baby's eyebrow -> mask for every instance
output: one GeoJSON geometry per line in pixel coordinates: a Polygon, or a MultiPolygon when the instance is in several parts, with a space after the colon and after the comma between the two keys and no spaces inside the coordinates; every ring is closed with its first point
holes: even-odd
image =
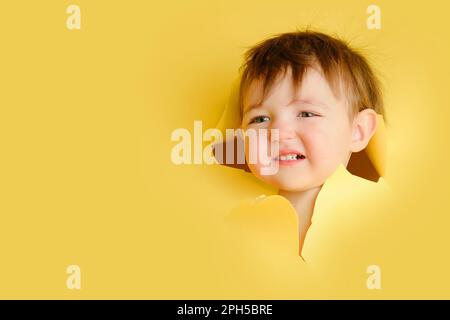
{"type": "MultiPolygon", "coordinates": [[[[309,98],[295,98],[287,105],[289,106],[299,104],[304,104],[317,106],[321,107],[328,108],[327,104],[318,100],[313,99],[309,98]]],[[[244,106],[244,110],[243,115],[244,115],[250,112],[251,110],[256,109],[262,107],[262,103],[258,103],[256,104],[252,104],[245,108],[244,106]]]]}
{"type": "Polygon", "coordinates": [[[261,103],[257,103],[259,104],[253,104],[244,109],[243,115],[244,115],[249,112],[253,109],[256,109],[261,107],[261,103]]]}
{"type": "Polygon", "coordinates": [[[301,104],[316,105],[320,107],[324,107],[327,108],[328,106],[327,104],[321,101],[315,99],[307,98],[295,98],[291,101],[290,105],[297,104],[301,104]]]}

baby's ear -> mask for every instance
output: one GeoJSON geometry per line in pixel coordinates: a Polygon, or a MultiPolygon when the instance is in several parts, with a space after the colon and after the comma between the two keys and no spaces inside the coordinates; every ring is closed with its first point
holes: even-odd
{"type": "Polygon", "coordinates": [[[350,152],[358,152],[365,149],[376,130],[377,126],[377,114],[372,108],[368,108],[361,111],[354,117],[352,127],[352,138],[350,146],[350,152]]]}

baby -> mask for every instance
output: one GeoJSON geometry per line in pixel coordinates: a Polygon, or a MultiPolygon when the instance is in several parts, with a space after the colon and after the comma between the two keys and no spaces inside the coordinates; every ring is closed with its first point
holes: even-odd
{"type": "Polygon", "coordinates": [[[310,225],[316,199],[324,183],[336,170],[340,165],[348,167],[352,155],[364,150],[377,129],[379,116],[384,114],[383,105],[379,82],[364,57],[342,41],[322,33],[307,31],[281,34],[257,44],[246,53],[241,75],[238,99],[240,122],[240,128],[245,131],[251,129],[267,129],[267,139],[254,144],[246,144],[246,166],[259,179],[277,188],[279,194],[287,199],[295,209],[299,218],[300,245],[304,239],[310,225]],[[278,152],[269,164],[277,167],[275,174],[261,174],[262,170],[268,164],[257,161],[249,161],[249,157],[269,148],[273,139],[270,134],[271,129],[277,129],[277,138],[278,152]]]}

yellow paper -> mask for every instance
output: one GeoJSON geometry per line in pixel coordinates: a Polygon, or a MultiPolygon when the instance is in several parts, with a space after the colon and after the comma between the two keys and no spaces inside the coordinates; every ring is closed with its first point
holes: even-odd
{"type": "Polygon", "coordinates": [[[181,1],[2,1],[0,13],[2,48],[0,56],[0,241],[1,245],[0,298],[74,299],[113,298],[163,299],[270,298],[367,298],[371,299],[410,298],[450,298],[450,259],[448,255],[450,221],[448,147],[450,109],[448,95],[449,58],[448,21],[449,3],[442,1],[414,2],[376,1],[381,11],[381,29],[367,28],[369,2],[320,0],[310,1],[203,0],[181,1]],[[193,134],[193,121],[202,120],[203,130],[217,127],[245,49],[271,35],[308,26],[342,37],[365,53],[382,80],[387,111],[385,167],[378,167],[391,196],[356,182],[356,188],[330,193],[321,200],[322,212],[333,214],[315,234],[312,228],[309,250],[316,261],[335,261],[336,266],[320,262],[318,267],[301,264],[295,253],[295,233],[278,231],[295,227],[284,201],[273,197],[264,209],[271,225],[281,228],[246,239],[245,246],[239,247],[239,237],[246,235],[226,228],[225,218],[248,199],[276,192],[244,171],[217,165],[175,165],[171,160],[173,130],[184,128],[193,134]],[[367,288],[370,265],[381,267],[381,289],[367,288]],[[71,4],[80,7],[81,29],[68,29],[71,4]],[[67,286],[77,269],[70,266],[80,267],[80,288],[67,286]],[[277,212],[284,220],[272,220],[277,212]],[[342,196],[344,205],[335,205],[342,196]]]}

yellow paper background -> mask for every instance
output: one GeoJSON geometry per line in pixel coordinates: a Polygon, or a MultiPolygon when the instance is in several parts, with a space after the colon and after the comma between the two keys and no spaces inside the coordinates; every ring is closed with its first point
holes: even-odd
{"type": "MultiPolygon", "coordinates": [[[[396,246],[403,248],[383,268],[383,290],[362,292],[360,298],[450,298],[449,256],[450,226],[448,147],[450,108],[449,102],[450,46],[448,38],[450,5],[444,1],[410,2],[376,1],[381,10],[382,30],[367,30],[366,25],[368,1],[144,1],[78,1],[5,1],[0,6],[0,30],[2,42],[0,57],[0,247],[0,298],[133,298],[166,299],[261,298],[261,287],[256,283],[242,291],[217,285],[227,262],[217,260],[216,226],[230,209],[243,198],[264,193],[268,189],[244,173],[227,168],[208,166],[175,166],[170,160],[171,132],[177,128],[193,129],[193,120],[202,120],[204,129],[214,126],[219,119],[245,48],[270,35],[308,26],[344,37],[366,52],[381,76],[385,89],[389,142],[387,180],[397,197],[386,229],[398,234],[396,246]],[[66,9],[72,3],[81,7],[81,30],[68,30],[66,9]],[[81,290],[68,290],[66,268],[72,264],[81,266],[81,290]]],[[[345,298],[352,294],[345,290],[330,293],[306,286],[297,290],[276,288],[270,298],[319,297],[345,298]]]]}

